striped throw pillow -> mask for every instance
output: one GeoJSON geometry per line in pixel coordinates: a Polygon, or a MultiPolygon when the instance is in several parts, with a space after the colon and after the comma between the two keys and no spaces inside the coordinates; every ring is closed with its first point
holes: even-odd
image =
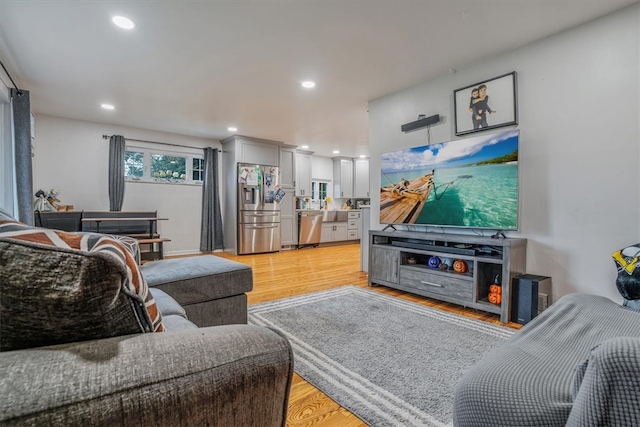
{"type": "Polygon", "coordinates": [[[1,288],[0,349],[5,350],[135,333],[164,331],[161,315],[133,254],[119,241],[110,236],[93,233],[73,233],[28,226],[11,219],[0,218],[0,284],[1,288]]]}

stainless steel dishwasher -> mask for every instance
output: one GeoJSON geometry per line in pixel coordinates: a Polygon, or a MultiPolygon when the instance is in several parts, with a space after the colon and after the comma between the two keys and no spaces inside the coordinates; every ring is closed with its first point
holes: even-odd
{"type": "Polygon", "coordinates": [[[322,226],[322,211],[298,211],[298,227],[299,231],[298,248],[310,245],[317,246],[320,242],[322,226]]]}

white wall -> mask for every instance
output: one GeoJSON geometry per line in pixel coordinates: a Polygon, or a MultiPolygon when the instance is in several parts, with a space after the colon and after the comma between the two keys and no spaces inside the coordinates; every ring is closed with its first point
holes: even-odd
{"type": "MultiPolygon", "coordinates": [[[[639,76],[639,8],[636,4],[621,11],[497,57],[489,58],[457,72],[370,102],[371,189],[380,186],[380,153],[426,144],[426,129],[403,135],[399,125],[415,120],[419,114],[444,116],[442,122],[431,127],[432,143],[455,139],[453,112],[453,90],[513,71],[518,73],[520,196],[520,230],[509,235],[527,237],[527,273],[552,276],[554,300],[562,295],[574,292],[599,294],[617,301],[621,299],[615,287],[616,270],[610,253],[640,240],[640,199],[639,76]]],[[[378,230],[379,200],[372,199],[372,228],[378,230]]]]}
{"type": "MultiPolygon", "coordinates": [[[[179,144],[190,146],[222,148],[218,141],[166,133],[55,117],[37,114],[36,119],[36,133],[37,141],[33,166],[34,176],[34,190],[55,188],[60,191],[61,204],[73,204],[76,210],[109,210],[108,183],[108,161],[109,143],[101,136],[116,134],[129,138],[179,144]]],[[[199,252],[202,187],[193,185],[179,185],[126,182],[122,211],[157,210],[160,217],[168,217],[169,221],[160,221],[158,225],[159,233],[173,241],[165,244],[165,253],[172,254],[199,252]]],[[[165,146],[158,145],[159,150],[165,146]]]]}

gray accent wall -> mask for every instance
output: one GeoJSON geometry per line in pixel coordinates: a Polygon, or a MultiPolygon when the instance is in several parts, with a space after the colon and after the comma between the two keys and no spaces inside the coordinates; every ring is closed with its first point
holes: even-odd
{"type": "MultiPolygon", "coordinates": [[[[457,64],[443,64],[443,76],[369,102],[370,125],[371,181],[372,195],[380,185],[380,153],[427,144],[426,129],[404,134],[400,130],[401,124],[416,120],[419,114],[441,114],[441,122],[431,128],[431,143],[456,139],[453,115],[453,90],[514,71],[518,73],[520,148],[520,201],[519,231],[508,236],[528,238],[527,269],[529,273],[551,276],[554,302],[559,296],[575,292],[598,294],[622,302],[615,286],[616,269],[610,253],[640,241],[640,69],[639,5],[635,4],[620,11],[501,55],[459,68],[455,74],[446,73],[446,69],[457,64]]],[[[379,200],[371,198],[372,229],[379,229],[379,200]]]]}

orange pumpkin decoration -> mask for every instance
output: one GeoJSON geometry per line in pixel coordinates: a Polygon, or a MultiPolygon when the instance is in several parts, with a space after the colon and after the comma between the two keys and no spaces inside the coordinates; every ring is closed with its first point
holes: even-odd
{"type": "Polygon", "coordinates": [[[489,293],[488,298],[488,299],[490,303],[498,305],[501,304],[501,294],[497,293],[489,293]]]}
{"type": "Polygon", "coordinates": [[[464,260],[458,259],[454,261],[453,266],[453,270],[458,273],[465,273],[468,271],[468,267],[467,263],[464,260]]]}
{"type": "Polygon", "coordinates": [[[489,292],[491,293],[495,293],[500,295],[501,293],[501,286],[496,284],[491,284],[489,288],[489,292]]]}

